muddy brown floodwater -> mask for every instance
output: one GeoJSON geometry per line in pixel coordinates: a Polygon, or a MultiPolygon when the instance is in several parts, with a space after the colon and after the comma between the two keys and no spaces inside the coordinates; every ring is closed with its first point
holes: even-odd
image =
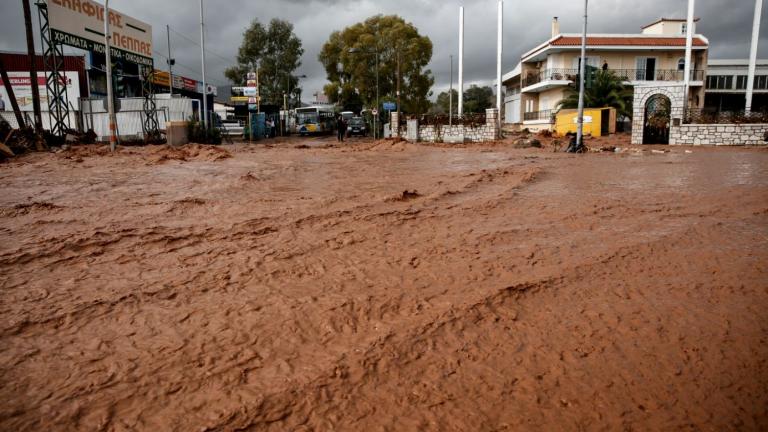
{"type": "Polygon", "coordinates": [[[285,141],[273,147],[245,146],[122,149],[112,156],[101,147],[79,147],[56,154],[32,154],[0,166],[0,431],[285,431],[767,430],[768,414],[768,150],[671,148],[671,152],[569,155],[503,145],[448,148],[355,141],[342,147],[327,147],[328,140],[285,141]]]}

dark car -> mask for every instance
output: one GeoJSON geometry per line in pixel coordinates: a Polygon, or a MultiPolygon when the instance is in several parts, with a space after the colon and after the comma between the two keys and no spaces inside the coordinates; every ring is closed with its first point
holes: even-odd
{"type": "Polygon", "coordinates": [[[356,135],[367,136],[367,128],[364,121],[361,117],[354,117],[349,120],[349,122],[347,130],[349,135],[356,135]]]}

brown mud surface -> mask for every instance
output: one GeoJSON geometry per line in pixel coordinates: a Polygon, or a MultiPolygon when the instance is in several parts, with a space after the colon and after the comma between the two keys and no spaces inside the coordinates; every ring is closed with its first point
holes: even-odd
{"type": "Polygon", "coordinates": [[[56,154],[31,154],[0,165],[0,430],[7,431],[269,431],[736,430],[768,430],[768,150],[670,147],[663,155],[644,148],[631,152],[568,155],[544,149],[515,149],[507,143],[451,148],[353,139],[342,145],[325,138],[256,145],[123,148],[113,155],[98,146],[78,147],[56,154]]]}

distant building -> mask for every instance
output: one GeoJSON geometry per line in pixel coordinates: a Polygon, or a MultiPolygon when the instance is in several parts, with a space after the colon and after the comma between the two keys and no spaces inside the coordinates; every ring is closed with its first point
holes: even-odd
{"type": "MultiPolygon", "coordinates": [[[[711,59],[708,61],[705,94],[705,109],[715,111],[744,111],[748,72],[748,59],[711,59]]],[[[768,60],[758,60],[756,66],[752,107],[754,111],[764,110],[768,109],[768,60]]]]}
{"type": "Polygon", "coordinates": [[[328,96],[324,94],[325,93],[321,91],[319,92],[313,93],[314,99],[311,103],[310,105],[321,105],[330,104],[328,96]]]}
{"type": "MultiPolygon", "coordinates": [[[[565,97],[567,86],[577,85],[580,62],[581,34],[560,34],[559,22],[556,17],[552,23],[551,38],[522,55],[520,63],[502,78],[506,88],[505,109],[505,123],[532,130],[552,129],[559,102],[565,97]]],[[[587,66],[612,70],[629,85],[634,85],[652,82],[683,82],[687,26],[686,20],[663,18],[644,27],[639,34],[588,34],[586,60],[587,66]]],[[[689,107],[704,107],[704,87],[705,67],[707,63],[709,42],[704,36],[696,34],[694,26],[692,65],[689,97],[689,107]]]]}

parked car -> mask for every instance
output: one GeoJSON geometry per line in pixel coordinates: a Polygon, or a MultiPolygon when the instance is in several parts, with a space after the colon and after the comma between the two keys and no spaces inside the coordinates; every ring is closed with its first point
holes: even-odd
{"type": "Polygon", "coordinates": [[[354,135],[367,136],[367,128],[365,123],[362,117],[354,117],[349,120],[347,131],[350,136],[354,135]]]}

